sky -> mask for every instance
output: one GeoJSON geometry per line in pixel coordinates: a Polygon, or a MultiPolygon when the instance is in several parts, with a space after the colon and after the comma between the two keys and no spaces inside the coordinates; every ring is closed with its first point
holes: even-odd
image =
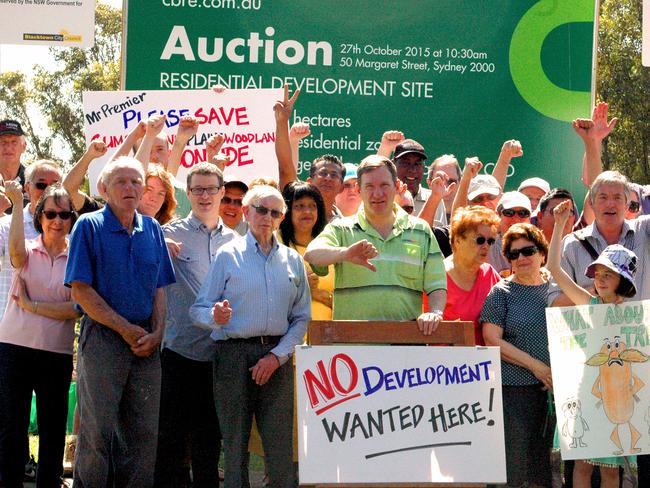
{"type": "MultiPolygon", "coordinates": [[[[50,66],[53,67],[52,61],[48,51],[49,46],[18,45],[0,44],[0,72],[13,71],[22,71],[29,75],[34,64],[39,64],[46,67],[50,66]]],[[[102,2],[114,7],[122,8],[122,0],[102,0],[102,2]]]]}

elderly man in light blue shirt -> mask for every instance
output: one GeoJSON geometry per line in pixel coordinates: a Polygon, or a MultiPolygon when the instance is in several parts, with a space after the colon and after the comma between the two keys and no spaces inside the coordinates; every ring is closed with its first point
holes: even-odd
{"type": "Polygon", "coordinates": [[[174,220],[163,227],[165,237],[180,244],[175,250],[172,261],[178,281],[167,289],[167,311],[165,335],[162,344],[161,360],[162,372],[159,432],[154,484],[157,488],[180,486],[187,477],[185,462],[186,451],[190,450],[193,479],[196,486],[218,486],[218,463],[220,452],[221,436],[214,403],[212,363],[215,353],[215,342],[210,337],[210,331],[194,327],[189,316],[189,309],[194,302],[218,249],[239,236],[222,223],[219,215],[221,198],[224,194],[223,174],[214,164],[201,163],[192,167],[187,176],[186,192],[192,211],[186,218],[174,220]]]}
{"type": "Polygon", "coordinates": [[[287,210],[282,195],[272,187],[260,184],[246,194],[243,204],[244,213],[249,224],[249,231],[244,238],[230,242],[219,249],[190,314],[198,325],[212,329],[211,337],[217,341],[217,351],[214,364],[214,389],[216,406],[224,440],[226,488],[240,488],[242,484],[241,466],[245,462],[252,418],[255,414],[266,457],[270,486],[293,488],[296,484],[292,458],[293,396],[294,385],[292,364],[289,359],[296,345],[302,343],[311,314],[310,292],[302,258],[297,252],[279,243],[273,234],[287,210]]]}

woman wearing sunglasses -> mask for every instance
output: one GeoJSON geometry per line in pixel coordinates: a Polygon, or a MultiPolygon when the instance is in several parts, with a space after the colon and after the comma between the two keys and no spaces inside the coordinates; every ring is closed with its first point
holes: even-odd
{"type": "Polygon", "coordinates": [[[501,280],[496,270],[487,261],[490,247],[494,245],[499,219],[494,211],[481,205],[459,208],[453,215],[450,228],[450,240],[453,253],[445,259],[447,282],[447,300],[443,315],[443,320],[474,321],[476,345],[485,345],[479,319],[484,300],[493,286],[501,280]]]}
{"type": "MultiPolygon", "coordinates": [[[[11,263],[14,269],[13,281],[6,311],[0,325],[0,475],[7,486],[22,486],[27,436],[26,430],[29,420],[32,392],[36,392],[37,418],[40,438],[36,487],[60,486],[68,409],[68,397],[73,361],[74,322],[79,315],[71,300],[70,289],[63,285],[68,249],[68,235],[76,219],[69,195],[58,183],[47,188],[36,205],[34,216],[34,226],[41,236],[25,241],[22,212],[12,213],[9,236],[9,248],[11,263]]],[[[6,183],[6,193],[15,205],[22,205],[22,189],[16,181],[6,183]]]]}
{"type": "Polygon", "coordinates": [[[554,422],[547,422],[547,390],[552,389],[552,384],[545,313],[549,283],[548,274],[542,269],[548,253],[548,244],[541,230],[531,224],[519,223],[510,227],[503,237],[503,253],[512,265],[512,274],[506,279],[495,285],[485,301],[480,319],[483,324],[483,333],[487,346],[500,346],[501,353],[503,409],[506,413],[504,427],[508,486],[522,486],[527,482],[532,486],[551,486],[550,449],[554,431],[554,422]]]}

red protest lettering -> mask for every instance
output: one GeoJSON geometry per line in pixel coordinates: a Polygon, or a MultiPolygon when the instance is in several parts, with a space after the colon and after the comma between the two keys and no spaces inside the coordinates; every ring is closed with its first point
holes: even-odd
{"type": "Polygon", "coordinates": [[[111,148],[117,147],[123,143],[124,137],[123,135],[117,136],[101,136],[100,134],[96,134],[91,137],[91,141],[100,140],[105,143],[106,147],[111,148]]]}
{"type": "Polygon", "coordinates": [[[235,109],[236,119],[237,126],[238,125],[250,125],[246,111],[246,107],[239,107],[235,109]]]}
{"type": "Polygon", "coordinates": [[[325,368],[323,361],[321,360],[317,362],[317,366],[319,377],[318,377],[309,369],[303,373],[303,379],[307,388],[307,392],[312,408],[317,406],[321,402],[317,394],[317,390],[326,402],[328,402],[334,398],[335,394],[334,390],[325,368]]]}
{"type": "MultiPolygon", "coordinates": [[[[329,371],[327,371],[322,360],[316,362],[316,373],[308,369],[303,373],[303,379],[307,390],[307,394],[312,408],[316,407],[321,403],[321,399],[326,403],[332,402],[336,396],[344,397],[333,402],[331,406],[335,405],[359,395],[348,396],[356,387],[358,383],[358,369],[352,358],[345,354],[340,353],[333,356],[329,364],[329,371]],[[338,364],[342,364],[348,371],[349,375],[349,381],[347,386],[343,386],[338,370],[338,364]]],[[[326,407],[321,410],[324,410],[330,407],[326,407]]]]}
{"type": "Polygon", "coordinates": [[[330,364],[330,375],[334,388],[342,395],[346,395],[355,389],[358,382],[358,370],[355,363],[347,354],[339,353],[332,358],[330,364]],[[341,383],[338,374],[337,362],[341,361],[348,370],[350,378],[348,387],[346,389],[341,383]]]}

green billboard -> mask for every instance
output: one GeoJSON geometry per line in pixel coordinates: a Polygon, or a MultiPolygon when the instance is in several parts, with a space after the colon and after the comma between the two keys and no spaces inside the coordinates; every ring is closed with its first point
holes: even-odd
{"type": "Polygon", "coordinates": [[[495,163],[504,140],[520,139],[525,156],[514,161],[507,187],[516,187],[525,177],[542,176],[554,186],[563,186],[578,194],[583,194],[580,177],[583,146],[569,124],[573,118],[586,116],[590,113],[595,0],[558,1],[554,0],[374,0],[298,2],[283,0],[132,0],[127,2],[124,53],[124,89],[203,89],[220,83],[230,88],[279,88],[288,83],[290,90],[302,90],[292,120],[310,123],[312,135],[301,141],[300,168],[303,178],[311,160],[322,153],[341,155],[344,161],[356,163],[376,150],[383,131],[397,129],[424,145],[430,158],[453,152],[461,162],[467,156],[478,155],[484,163],[495,163]]]}

